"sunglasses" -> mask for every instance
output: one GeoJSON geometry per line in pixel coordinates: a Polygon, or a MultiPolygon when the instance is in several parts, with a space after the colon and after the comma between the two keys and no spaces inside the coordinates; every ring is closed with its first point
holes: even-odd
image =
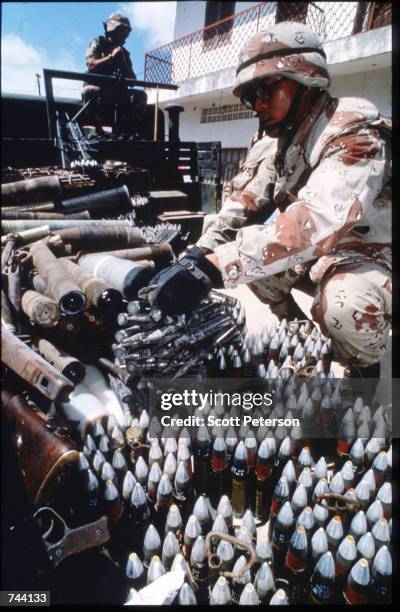
{"type": "Polygon", "coordinates": [[[259,100],[263,102],[270,101],[274,88],[284,79],[280,78],[272,83],[261,83],[256,87],[252,86],[247,88],[240,99],[242,103],[247,108],[251,110],[255,110],[256,101],[259,100]]]}

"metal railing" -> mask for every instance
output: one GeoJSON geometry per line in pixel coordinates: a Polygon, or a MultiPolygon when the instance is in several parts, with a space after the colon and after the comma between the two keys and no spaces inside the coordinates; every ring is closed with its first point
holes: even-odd
{"type": "Polygon", "coordinates": [[[247,40],[257,32],[270,26],[279,21],[295,21],[306,23],[318,36],[323,43],[336,40],[391,23],[391,9],[386,11],[383,23],[381,6],[391,3],[371,2],[280,2],[264,2],[228,17],[207,27],[189,34],[148,52],[145,56],[145,79],[166,83],[176,83],[235,66],[241,49],[247,40]]]}

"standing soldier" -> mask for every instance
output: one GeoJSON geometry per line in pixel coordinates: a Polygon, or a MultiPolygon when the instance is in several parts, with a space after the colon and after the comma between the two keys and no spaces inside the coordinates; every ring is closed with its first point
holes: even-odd
{"type": "Polygon", "coordinates": [[[311,313],[326,335],[332,338],[336,359],[349,366],[348,372],[352,377],[379,378],[379,364],[385,351],[391,323],[391,250],[390,199],[391,121],[380,114],[374,104],[362,98],[333,98],[328,91],[330,80],[325,52],[315,34],[304,23],[282,22],[254,35],[241,50],[233,93],[249,108],[254,109],[259,119],[259,129],[239,174],[233,179],[230,193],[218,214],[206,217],[202,238],[174,267],[161,272],[146,292],[149,302],[161,302],[182,309],[182,300],[176,300],[175,288],[179,286],[180,295],[189,294],[191,306],[208,292],[210,286],[233,288],[245,282],[280,317],[292,318],[297,315],[291,290],[307,273],[316,289],[311,313]]]}
{"type": "MultiPolygon", "coordinates": [[[[85,104],[89,99],[93,100],[89,106],[88,113],[98,132],[102,132],[101,127],[104,122],[111,118],[115,103],[118,103],[119,121],[119,130],[131,133],[137,132],[144,116],[147,100],[147,92],[140,90],[128,90],[124,83],[113,83],[109,85],[103,85],[99,87],[94,85],[84,84],[82,95],[85,104]]],[[[132,30],[130,22],[128,18],[118,13],[112,13],[104,25],[105,35],[92,40],[86,52],[86,63],[89,73],[118,76],[131,79],[136,79],[129,52],[122,46],[132,30]]]]}

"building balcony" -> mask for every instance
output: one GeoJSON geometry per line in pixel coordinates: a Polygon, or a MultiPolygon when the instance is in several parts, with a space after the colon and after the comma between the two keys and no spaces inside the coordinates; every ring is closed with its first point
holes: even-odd
{"type": "Polygon", "coordinates": [[[318,36],[323,44],[339,41],[363,33],[392,24],[391,2],[280,2],[263,2],[248,9],[230,16],[201,30],[196,31],[146,53],[145,58],[145,79],[169,84],[173,83],[177,84],[236,67],[240,50],[248,39],[256,33],[280,21],[295,21],[307,24],[318,36]]]}

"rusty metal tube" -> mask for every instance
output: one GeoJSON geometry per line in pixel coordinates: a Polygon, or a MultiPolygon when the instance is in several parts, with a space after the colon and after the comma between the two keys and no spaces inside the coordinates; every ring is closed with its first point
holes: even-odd
{"type": "MultiPolygon", "coordinates": [[[[146,243],[140,228],[110,226],[106,227],[85,225],[61,230],[47,240],[50,247],[54,243],[59,243],[60,239],[66,244],[70,244],[73,250],[78,251],[83,249],[87,252],[92,252],[100,249],[117,248],[125,248],[140,247],[146,243]]],[[[90,222],[95,224],[95,221],[90,222]]]]}
{"type": "Polygon", "coordinates": [[[45,339],[40,339],[37,345],[38,350],[40,354],[64,376],[70,380],[75,384],[79,384],[84,379],[86,371],[84,364],[76,358],[69,355],[62,351],[45,339]]]}
{"type": "Polygon", "coordinates": [[[82,311],[86,304],[86,299],[85,295],[80,289],[77,284],[73,282],[65,272],[62,263],[57,259],[46,245],[42,242],[34,243],[30,248],[30,253],[32,257],[33,263],[39,274],[43,279],[51,296],[55,299],[62,313],[68,315],[73,315],[82,311]]]}
{"type": "Polygon", "coordinates": [[[35,212],[50,212],[55,210],[55,206],[54,202],[50,201],[44,201],[42,202],[29,202],[22,204],[18,205],[16,204],[12,206],[5,206],[1,205],[2,212],[6,211],[11,212],[30,212],[28,211],[35,212]]]}
{"type": "Polygon", "coordinates": [[[59,220],[74,220],[83,219],[90,220],[90,215],[88,211],[79,212],[72,214],[68,214],[49,212],[41,212],[19,211],[12,210],[8,211],[3,209],[1,212],[3,219],[8,220],[42,220],[42,222],[48,221],[59,220]]]}
{"type": "Polygon", "coordinates": [[[170,262],[173,258],[173,252],[171,246],[168,244],[154,244],[132,249],[122,249],[111,251],[103,251],[95,253],[98,255],[109,255],[123,259],[134,261],[149,259],[155,261],[161,259],[170,262]]]}
{"type": "Polygon", "coordinates": [[[39,225],[37,228],[30,229],[13,234],[8,234],[4,236],[1,236],[1,245],[5,244],[10,236],[15,236],[15,242],[17,246],[23,246],[44,238],[45,238],[51,234],[50,227],[47,225],[39,225]]]}
{"type": "Polygon", "coordinates": [[[58,176],[49,176],[45,177],[41,177],[9,183],[1,185],[1,196],[3,202],[22,202],[28,200],[32,201],[48,197],[52,199],[61,195],[61,184],[58,176]]]}
{"type": "Polygon", "coordinates": [[[61,318],[61,314],[56,302],[51,298],[33,290],[27,290],[22,294],[21,306],[22,310],[28,317],[31,323],[45,328],[52,327],[56,325],[61,318]]]}
{"type": "Polygon", "coordinates": [[[123,302],[122,294],[116,289],[112,287],[102,279],[86,272],[78,265],[66,259],[60,259],[65,271],[70,277],[74,279],[87,298],[88,303],[97,307],[103,312],[119,312],[122,310],[123,302]]]}
{"type": "MultiPolygon", "coordinates": [[[[76,227],[86,226],[91,228],[99,226],[100,227],[129,227],[131,223],[127,220],[75,220],[63,219],[59,220],[49,221],[48,225],[52,231],[76,227]]],[[[1,224],[2,234],[15,233],[21,232],[25,230],[36,228],[44,224],[41,220],[19,220],[14,221],[2,221],[1,224]]]]}
{"type": "Polygon", "coordinates": [[[14,372],[27,383],[49,399],[53,401],[66,401],[74,386],[71,381],[58,372],[55,368],[23,342],[2,326],[1,336],[2,342],[1,360],[3,364],[14,372]]]}
{"type": "Polygon", "coordinates": [[[18,264],[14,261],[11,266],[8,272],[7,277],[7,283],[8,297],[16,312],[19,313],[21,310],[21,301],[22,297],[21,282],[21,272],[18,264]]]}

